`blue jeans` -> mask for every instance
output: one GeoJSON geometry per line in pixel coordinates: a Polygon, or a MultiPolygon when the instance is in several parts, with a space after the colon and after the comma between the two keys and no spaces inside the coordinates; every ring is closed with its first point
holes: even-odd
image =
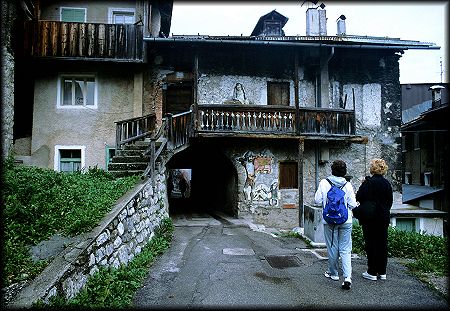
{"type": "Polygon", "coordinates": [[[352,240],[351,236],[352,230],[352,223],[346,223],[339,225],[334,225],[324,224],[324,234],[328,255],[328,272],[332,275],[338,276],[338,266],[339,256],[341,257],[343,274],[344,278],[351,278],[352,272],[351,262],[352,240]]]}

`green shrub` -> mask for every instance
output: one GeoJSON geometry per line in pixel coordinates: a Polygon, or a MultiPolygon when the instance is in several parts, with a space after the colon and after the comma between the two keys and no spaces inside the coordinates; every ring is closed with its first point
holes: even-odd
{"type": "Polygon", "coordinates": [[[4,238],[4,273],[2,273],[2,286],[34,276],[42,270],[45,264],[41,263],[33,263],[28,253],[29,246],[35,245],[57,233],[61,233],[67,236],[71,236],[88,231],[97,225],[118,199],[137,183],[139,176],[124,177],[116,179],[108,172],[99,169],[95,167],[87,169],[84,173],[62,173],[47,169],[18,165],[14,165],[13,161],[9,159],[2,165],[2,190],[4,238]]]}

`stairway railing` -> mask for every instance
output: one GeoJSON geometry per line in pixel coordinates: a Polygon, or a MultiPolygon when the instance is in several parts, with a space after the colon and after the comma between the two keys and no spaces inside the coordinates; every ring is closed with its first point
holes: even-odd
{"type": "Polygon", "coordinates": [[[170,150],[175,150],[189,143],[189,138],[193,135],[192,116],[192,110],[174,115],[168,113],[165,118],[162,119],[162,123],[156,134],[151,137],[149,146],[144,153],[144,155],[150,155],[149,163],[142,176],[143,177],[149,176],[153,179],[156,160],[167,147],[170,150]],[[161,143],[156,150],[156,143],[159,139],[161,143]]]}
{"type": "Polygon", "coordinates": [[[155,128],[156,120],[156,115],[153,113],[141,117],[137,117],[119,121],[115,122],[116,124],[116,150],[121,150],[124,145],[131,142],[136,141],[143,138],[151,136],[155,128]]]}

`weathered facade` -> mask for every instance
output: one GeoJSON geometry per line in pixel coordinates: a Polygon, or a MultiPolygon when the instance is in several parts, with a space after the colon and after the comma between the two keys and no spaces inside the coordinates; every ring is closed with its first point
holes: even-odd
{"type": "Polygon", "coordinates": [[[399,59],[403,50],[411,48],[425,49],[436,48],[433,44],[384,38],[348,36],[343,33],[337,36],[327,36],[325,10],[308,9],[307,14],[318,14],[322,23],[308,25],[307,36],[286,36],[282,29],[288,18],[274,11],[262,17],[250,37],[176,36],[169,37],[171,6],[164,2],[144,1],[114,1],[97,3],[37,2],[38,20],[26,28],[25,52],[34,71],[33,123],[28,152],[19,157],[26,163],[61,170],[79,169],[92,166],[107,168],[114,152],[119,153],[133,140],[151,137],[150,164],[145,172],[151,175],[155,160],[162,158],[168,169],[191,169],[190,198],[184,203],[207,212],[222,212],[235,216],[248,216],[268,226],[284,227],[303,226],[304,216],[303,205],[312,203],[315,190],[320,179],[330,174],[329,164],[335,159],[344,159],[348,165],[348,177],[356,189],[367,173],[370,158],[379,157],[386,159],[390,167],[389,177],[396,191],[401,191],[401,164],[399,59]],[[158,128],[162,134],[161,146],[172,146],[164,152],[162,147],[156,150],[158,128]],[[156,128],[149,126],[153,117],[156,128]]]}

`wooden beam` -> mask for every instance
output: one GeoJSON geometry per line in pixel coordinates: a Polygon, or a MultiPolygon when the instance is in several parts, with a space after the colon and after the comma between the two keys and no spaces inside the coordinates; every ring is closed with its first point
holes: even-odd
{"type": "Polygon", "coordinates": [[[304,138],[300,138],[299,140],[298,153],[298,185],[299,197],[298,201],[299,209],[298,207],[299,213],[299,227],[304,227],[304,220],[303,191],[303,169],[304,147],[304,138]]]}

